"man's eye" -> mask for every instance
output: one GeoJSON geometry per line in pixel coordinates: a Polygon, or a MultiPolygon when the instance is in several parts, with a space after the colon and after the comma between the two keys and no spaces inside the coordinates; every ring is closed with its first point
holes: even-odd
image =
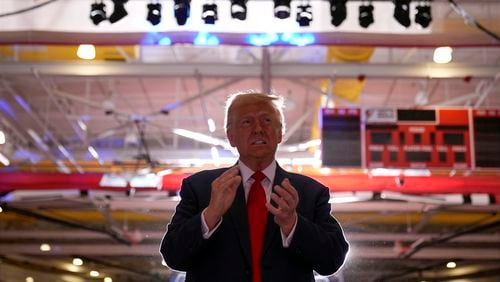
{"type": "Polygon", "coordinates": [[[251,124],[250,120],[246,119],[242,120],[241,120],[240,124],[243,126],[247,126],[251,124]]]}

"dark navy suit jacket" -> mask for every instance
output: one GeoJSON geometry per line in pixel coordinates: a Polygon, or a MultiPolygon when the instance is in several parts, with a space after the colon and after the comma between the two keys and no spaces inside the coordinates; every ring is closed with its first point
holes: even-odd
{"type": "MultiPolygon", "coordinates": [[[[223,218],[221,225],[208,239],[203,239],[201,227],[201,213],[209,204],[211,192],[211,182],[229,168],[201,171],[183,180],[180,193],[181,199],[161,244],[160,251],[167,265],[175,270],[186,271],[186,281],[221,282],[251,281],[251,263],[250,246],[244,189],[242,184],[240,184],[233,204],[223,218]]],[[[295,232],[288,248],[283,247],[279,226],[275,222],[272,214],[268,213],[261,263],[262,282],[306,282],[314,281],[313,270],[322,275],[334,274],[344,262],[349,247],[339,223],[330,215],[329,190],[317,181],[303,175],[287,172],[277,165],[273,187],[288,178],[299,194],[299,201],[297,209],[298,219],[295,232]]]]}

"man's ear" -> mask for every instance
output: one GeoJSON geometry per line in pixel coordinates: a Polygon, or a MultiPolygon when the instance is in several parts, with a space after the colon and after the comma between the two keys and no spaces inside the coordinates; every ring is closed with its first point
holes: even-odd
{"type": "Polygon", "coordinates": [[[226,132],[226,136],[229,142],[232,147],[236,147],[235,143],[234,145],[234,140],[233,135],[230,130],[227,130],[226,132]]]}
{"type": "Polygon", "coordinates": [[[282,130],[283,129],[279,128],[277,134],[277,138],[278,140],[277,139],[278,142],[276,143],[280,144],[282,141],[282,130]]]}

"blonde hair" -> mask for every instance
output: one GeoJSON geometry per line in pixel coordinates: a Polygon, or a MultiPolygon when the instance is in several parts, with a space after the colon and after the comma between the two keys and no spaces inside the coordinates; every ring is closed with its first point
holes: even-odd
{"type": "Polygon", "coordinates": [[[234,108],[242,105],[249,104],[253,104],[261,102],[267,103],[275,109],[279,119],[281,127],[282,133],[286,132],[285,131],[285,120],[283,111],[284,105],[284,98],[281,96],[256,92],[238,92],[230,95],[226,101],[225,115],[225,119],[224,124],[227,132],[231,122],[230,117],[234,108]]]}

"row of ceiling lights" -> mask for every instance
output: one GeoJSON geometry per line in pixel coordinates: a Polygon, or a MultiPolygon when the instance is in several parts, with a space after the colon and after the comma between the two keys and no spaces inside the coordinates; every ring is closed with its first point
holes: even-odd
{"type": "MultiPolygon", "coordinates": [[[[111,15],[107,18],[106,11],[106,6],[102,0],[95,0],[91,7],[90,17],[94,24],[96,25],[105,20],[114,23],[129,15],[125,8],[125,4],[129,0],[112,0],[114,5],[114,9],[111,15]]],[[[346,4],[348,0],[328,0],[330,4],[331,24],[338,27],[347,18],[347,9],[346,4]]],[[[393,0],[395,6],[393,15],[397,22],[406,27],[411,26],[410,11],[410,4],[411,0],[393,0]]],[[[428,27],[432,20],[430,0],[420,0],[416,7],[417,11],[414,18],[415,22],[424,28],[428,27]]],[[[178,25],[185,25],[190,15],[190,4],[191,0],[174,0],[174,14],[178,25]]],[[[300,26],[309,26],[313,19],[312,8],[308,0],[303,0],[297,7],[296,20],[300,26]]],[[[361,27],[366,28],[374,22],[372,0],[363,1],[359,8],[359,14],[358,19],[361,27]]],[[[218,19],[217,6],[213,0],[207,0],[202,9],[202,18],[206,24],[214,24],[218,19]]],[[[153,25],[159,24],[161,20],[161,10],[162,6],[159,0],[152,0],[147,6],[148,11],[147,16],[147,20],[153,25]]],[[[291,7],[291,0],[273,0],[274,4],[274,14],[276,18],[283,19],[290,17],[291,7]]],[[[231,17],[240,20],[246,20],[247,10],[246,4],[248,0],[231,0],[231,17]]]]}

